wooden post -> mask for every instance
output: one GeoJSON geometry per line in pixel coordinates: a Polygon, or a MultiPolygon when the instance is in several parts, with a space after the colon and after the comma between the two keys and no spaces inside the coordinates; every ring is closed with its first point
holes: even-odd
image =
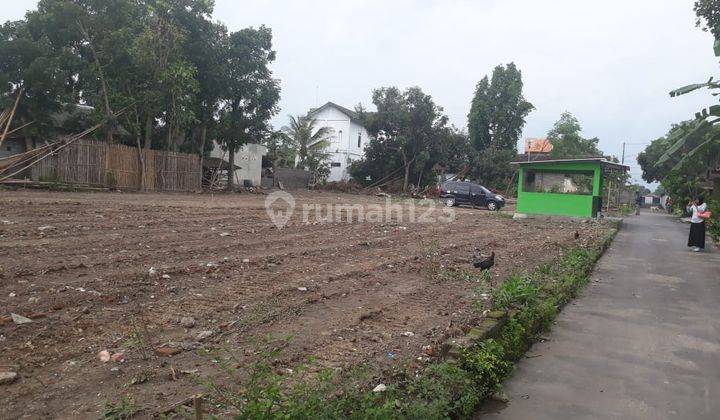
{"type": "Polygon", "coordinates": [[[195,420],[202,420],[203,416],[202,399],[202,395],[196,395],[193,399],[193,404],[194,410],[195,420]]]}

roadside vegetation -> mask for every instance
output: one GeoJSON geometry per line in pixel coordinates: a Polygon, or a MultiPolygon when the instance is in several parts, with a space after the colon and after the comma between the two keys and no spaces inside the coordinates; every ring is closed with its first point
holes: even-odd
{"type": "MultiPolygon", "coordinates": [[[[643,171],[642,178],[648,182],[660,182],[661,190],[672,198],[674,210],[681,215],[688,201],[698,195],[704,195],[713,216],[708,222],[708,232],[716,241],[720,241],[720,161],[720,105],[715,104],[698,111],[692,119],[673,124],[666,135],[655,140],[636,158],[643,171]],[[707,195],[711,190],[713,195],[707,195]]],[[[720,0],[697,0],[694,7],[697,17],[697,26],[713,35],[715,39],[714,52],[716,57],[720,57],[720,0]]],[[[709,89],[713,96],[717,97],[720,84],[711,76],[707,82],[691,84],[671,91],[669,96],[676,97],[703,89],[709,89]]]]}
{"type": "MultiPolygon", "coordinates": [[[[273,340],[270,336],[258,344],[258,360],[244,368],[231,356],[216,355],[215,359],[235,380],[234,385],[224,386],[212,380],[201,380],[216,408],[240,419],[311,418],[323,419],[340,418],[469,418],[488,397],[501,390],[502,383],[539,333],[547,329],[563,306],[573,299],[588,281],[593,266],[613,237],[614,231],[600,247],[590,250],[578,248],[568,250],[563,257],[530,273],[510,277],[492,292],[492,311],[485,312],[489,320],[495,319],[501,327],[488,326],[488,335],[480,334],[474,329],[467,333],[464,345],[450,351],[444,359],[421,368],[410,360],[404,367],[396,367],[390,376],[376,377],[366,365],[347,371],[313,371],[313,361],[293,369],[278,369],[274,362],[289,339],[273,340]]],[[[461,275],[451,274],[449,280],[469,280],[461,275]]],[[[448,273],[439,271],[441,278],[448,273]]]]}

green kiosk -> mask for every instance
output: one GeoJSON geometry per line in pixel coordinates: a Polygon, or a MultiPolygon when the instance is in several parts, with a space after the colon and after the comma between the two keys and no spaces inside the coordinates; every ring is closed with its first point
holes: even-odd
{"type": "Polygon", "coordinates": [[[534,214],[579,217],[596,217],[602,206],[602,186],[603,180],[608,173],[619,171],[625,172],[629,170],[628,166],[612,162],[602,158],[585,158],[581,159],[569,159],[513,162],[512,165],[519,165],[517,201],[516,213],[530,215],[534,214]]]}

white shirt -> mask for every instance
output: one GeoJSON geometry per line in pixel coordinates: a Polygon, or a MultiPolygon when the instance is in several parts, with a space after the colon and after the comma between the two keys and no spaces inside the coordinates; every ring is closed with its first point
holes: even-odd
{"type": "Polygon", "coordinates": [[[708,204],[704,203],[700,205],[699,206],[694,204],[692,205],[687,207],[687,211],[692,211],[691,223],[700,223],[706,220],[698,216],[698,213],[703,212],[705,212],[707,208],[707,205],[708,204]]]}

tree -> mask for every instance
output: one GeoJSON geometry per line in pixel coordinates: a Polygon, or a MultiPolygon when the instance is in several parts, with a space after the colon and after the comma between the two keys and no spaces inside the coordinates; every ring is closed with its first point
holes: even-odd
{"type": "Polygon", "coordinates": [[[513,62],[505,66],[499,65],[494,68],[491,78],[485,76],[477,83],[468,118],[469,141],[474,149],[471,154],[472,169],[471,176],[483,184],[504,187],[511,180],[515,170],[509,164],[517,156],[517,144],[525,124],[525,119],[535,107],[525,99],[522,92],[523,86],[522,75],[513,62]]]}
{"type": "Polygon", "coordinates": [[[463,170],[469,165],[472,152],[472,148],[469,143],[467,134],[453,127],[444,127],[438,130],[437,139],[430,144],[429,154],[435,162],[435,166],[444,173],[457,173],[463,170]]]}
{"type": "Polygon", "coordinates": [[[699,0],[694,3],[694,10],[697,16],[696,25],[706,31],[711,32],[716,39],[720,39],[720,0],[699,0]]]}
{"type": "Polygon", "coordinates": [[[672,197],[687,199],[701,192],[701,184],[707,173],[707,168],[720,164],[720,143],[709,143],[713,147],[707,147],[695,152],[692,157],[688,158],[688,153],[697,149],[696,144],[704,144],[709,139],[719,138],[720,134],[720,127],[713,127],[701,132],[695,131],[695,138],[687,136],[687,132],[694,126],[694,121],[690,120],[673,126],[666,136],[654,140],[638,155],[637,160],[643,172],[641,177],[648,182],[659,182],[672,197]],[[678,139],[681,135],[685,142],[678,146],[678,139]],[[675,146],[680,147],[674,152],[670,152],[675,146]],[[665,160],[665,156],[672,156],[665,160]]]}
{"type": "Polygon", "coordinates": [[[5,106],[22,92],[17,118],[21,123],[35,121],[24,132],[26,138],[44,137],[55,128],[53,118],[59,111],[89,104],[95,110],[86,123],[92,125],[105,120],[103,129],[107,142],[120,141],[138,146],[138,157],[144,170],[142,149],[158,148],[204,154],[210,148],[206,138],[214,136],[230,153],[231,161],[239,147],[250,141],[261,141],[269,130],[267,120],[278,111],[279,85],[269,69],[269,63],[275,59],[271,30],[263,26],[257,29],[249,28],[229,34],[225,26],[212,21],[214,0],[39,0],[37,10],[28,12],[24,20],[3,24],[0,30],[0,106],[5,106]],[[131,136],[115,136],[119,126],[131,136]],[[124,111],[118,118],[114,115],[119,109],[124,111]]]}
{"type": "Polygon", "coordinates": [[[190,34],[186,46],[187,52],[197,70],[198,91],[194,98],[193,107],[199,126],[191,135],[197,137],[196,144],[198,152],[201,158],[201,167],[203,157],[209,147],[213,147],[207,142],[208,132],[216,128],[216,121],[215,117],[218,111],[224,88],[223,79],[226,70],[225,65],[224,46],[227,42],[228,34],[227,28],[223,24],[201,21],[190,34]]]}
{"type": "Polygon", "coordinates": [[[286,137],[288,146],[294,151],[295,159],[295,167],[300,167],[309,170],[315,174],[320,170],[324,162],[328,159],[329,155],[326,150],[330,145],[329,137],[333,134],[333,130],[329,127],[316,127],[317,121],[309,115],[295,117],[291,115],[289,118],[289,125],[283,128],[282,130],[286,137]]]}
{"type": "Polygon", "coordinates": [[[273,168],[284,167],[294,167],[297,150],[294,146],[289,136],[281,130],[270,130],[266,135],[262,143],[268,150],[266,157],[271,163],[273,168]]]}
{"type": "Polygon", "coordinates": [[[367,128],[372,138],[368,147],[370,151],[362,161],[353,166],[354,176],[364,180],[363,174],[377,180],[401,171],[403,179],[402,187],[403,192],[407,192],[411,177],[417,180],[417,188],[423,183],[423,179],[431,172],[437,158],[430,155],[431,144],[437,142],[447,124],[447,117],[442,114],[442,108],[436,105],[431,96],[426,94],[418,87],[411,87],[402,92],[396,87],[390,87],[373,90],[373,102],[377,109],[376,113],[362,113],[367,128]],[[388,154],[394,154],[399,160],[389,158],[388,154]]]}
{"type": "Polygon", "coordinates": [[[0,108],[10,108],[18,95],[22,95],[14,119],[23,123],[35,122],[23,130],[24,136],[28,142],[27,149],[33,148],[33,139],[43,138],[52,130],[54,123],[52,116],[62,110],[64,103],[73,103],[77,98],[77,78],[72,77],[80,72],[84,64],[79,57],[63,44],[55,42],[39,29],[34,21],[30,24],[27,20],[4,23],[0,28],[0,95],[0,108]]]}
{"type": "Polygon", "coordinates": [[[586,139],[581,136],[581,127],[577,118],[568,112],[564,112],[548,133],[548,138],[553,146],[551,154],[552,158],[581,158],[602,156],[602,152],[597,147],[599,140],[596,138],[586,139]]]}
{"type": "MultiPolygon", "coordinates": [[[[276,113],[280,90],[278,80],[273,78],[269,65],[275,58],[275,53],[272,49],[272,33],[270,29],[261,25],[258,29],[248,28],[230,34],[226,45],[224,90],[219,122],[218,139],[229,155],[229,164],[233,167],[235,154],[241,146],[251,141],[261,141],[270,129],[268,123],[269,119],[276,113]]],[[[233,176],[230,170],[227,185],[228,190],[234,189],[233,176]]]]}
{"type": "Polygon", "coordinates": [[[470,142],[476,150],[483,151],[492,147],[497,149],[517,151],[517,143],[525,123],[525,119],[534,108],[530,102],[526,101],[522,93],[523,86],[522,75],[513,62],[505,66],[499,65],[494,68],[491,81],[486,76],[477,83],[468,118],[468,130],[470,142]]]}
{"type": "Polygon", "coordinates": [[[482,152],[474,152],[472,158],[472,170],[471,174],[473,178],[483,185],[490,186],[495,189],[507,189],[512,187],[513,176],[515,169],[510,164],[516,157],[516,153],[511,150],[505,149],[490,148],[482,152]]]}

